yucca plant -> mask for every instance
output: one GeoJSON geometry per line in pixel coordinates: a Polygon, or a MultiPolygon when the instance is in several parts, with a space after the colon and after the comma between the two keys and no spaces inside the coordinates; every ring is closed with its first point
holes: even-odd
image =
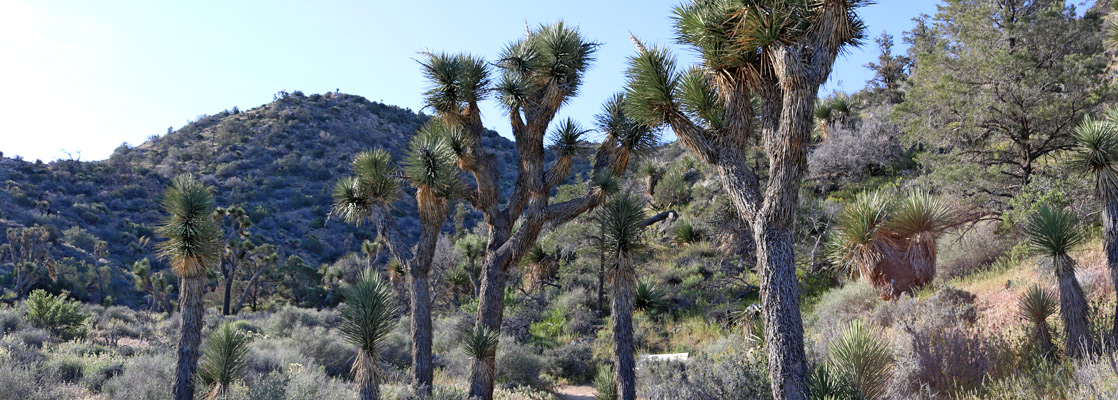
{"type": "Polygon", "coordinates": [[[809,394],[809,398],[813,400],[860,400],[864,398],[854,384],[850,377],[841,372],[835,371],[823,364],[820,364],[813,368],[808,380],[809,394]]]}
{"type": "MultiPolygon", "coordinates": [[[[1112,284],[1118,285],[1118,107],[1112,106],[1106,110],[1106,118],[1097,120],[1087,117],[1076,129],[1074,137],[1075,146],[1071,156],[1071,167],[1083,173],[1090,174],[1095,182],[1095,192],[1100,202],[1104,244],[1112,284]]],[[[1110,334],[1110,342],[1118,344],[1118,300],[1115,304],[1115,316],[1110,334]]],[[[1118,290],[1115,295],[1118,299],[1118,290]]]]}
{"type": "Polygon", "coordinates": [[[863,193],[844,208],[828,238],[828,254],[834,264],[841,267],[851,266],[849,276],[867,279],[881,294],[884,299],[893,299],[904,293],[911,293],[929,283],[934,278],[937,252],[936,240],[951,224],[951,213],[946,205],[924,192],[913,191],[900,198],[890,202],[882,193],[863,193]]]}
{"type": "Polygon", "coordinates": [[[344,338],[357,348],[358,352],[353,364],[352,371],[358,386],[359,398],[363,400],[375,400],[379,398],[379,386],[381,371],[379,360],[384,341],[396,325],[397,310],[390,287],[372,269],[366,269],[361,273],[356,281],[342,290],[343,302],[339,309],[343,321],[339,329],[344,338]]]}
{"type": "Polygon", "coordinates": [[[499,333],[480,325],[476,325],[474,329],[466,333],[462,343],[462,348],[465,353],[473,359],[474,367],[480,369],[489,375],[489,379],[494,379],[495,370],[493,361],[495,360],[499,339],[499,333]]]}
{"type": "Polygon", "coordinates": [[[216,261],[220,248],[218,244],[219,231],[213,219],[214,201],[210,188],[198,182],[188,175],[180,175],[173,179],[163,196],[163,207],[167,215],[155,232],[166,240],[157,245],[161,257],[168,261],[174,271],[181,277],[179,302],[181,323],[175,379],[173,386],[173,397],[177,400],[194,400],[194,381],[201,339],[203,308],[203,299],[207,274],[216,261]]]}
{"type": "Polygon", "coordinates": [[[830,361],[838,373],[850,378],[861,394],[868,399],[880,399],[885,398],[888,383],[892,376],[893,362],[889,349],[879,338],[880,333],[868,327],[861,320],[854,320],[846,327],[837,341],[831,344],[830,351],[830,361]]]}
{"type": "Polygon", "coordinates": [[[697,227],[688,218],[682,218],[676,222],[672,229],[673,240],[677,243],[682,244],[693,244],[703,239],[703,232],[697,227]]]}
{"type": "Polygon", "coordinates": [[[654,314],[660,312],[665,305],[665,291],[650,278],[638,280],[634,292],[634,310],[648,312],[654,314]]]}
{"type": "Polygon", "coordinates": [[[198,371],[199,380],[204,384],[212,388],[206,396],[206,400],[214,400],[226,394],[232,383],[243,378],[244,370],[247,364],[248,345],[251,339],[247,334],[233,327],[231,323],[225,323],[208,335],[203,345],[202,356],[198,371]]]}
{"type": "Polygon", "coordinates": [[[554,261],[554,257],[545,251],[542,246],[537,243],[529,249],[527,253],[521,258],[521,264],[525,269],[523,280],[524,289],[529,292],[533,291],[537,286],[555,272],[556,265],[554,261]]]}
{"type": "Polygon", "coordinates": [[[596,390],[595,400],[618,400],[619,396],[616,375],[613,367],[608,365],[599,367],[594,379],[594,386],[596,390]]]}
{"type": "Polygon", "coordinates": [[[1047,320],[1052,315],[1057,312],[1057,300],[1053,294],[1037,285],[1032,285],[1020,299],[1018,305],[1018,313],[1032,325],[1032,332],[1033,340],[1040,350],[1042,357],[1050,360],[1054,355],[1054,347],[1052,337],[1047,320]]]}
{"type": "Polygon", "coordinates": [[[631,194],[626,193],[618,196],[608,202],[603,208],[603,232],[606,248],[612,259],[609,265],[608,275],[614,292],[612,302],[614,349],[614,360],[618,397],[623,400],[635,400],[636,392],[632,315],[634,308],[634,299],[635,271],[632,257],[634,252],[643,247],[641,236],[646,218],[643,202],[631,194]]]}
{"type": "Polygon", "coordinates": [[[1088,306],[1084,293],[1075,276],[1076,262],[1068,253],[1086,239],[1078,227],[1075,215],[1063,209],[1054,209],[1044,205],[1030,220],[1024,229],[1033,252],[1039,256],[1050,257],[1058,282],[1061,318],[1063,322],[1065,341],[1065,353],[1074,358],[1089,354],[1093,348],[1088,317],[1088,306]]]}

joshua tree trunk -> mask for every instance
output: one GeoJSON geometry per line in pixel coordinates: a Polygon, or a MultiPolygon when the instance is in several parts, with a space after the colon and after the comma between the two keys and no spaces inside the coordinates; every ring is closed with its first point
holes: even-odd
{"type": "MultiPolygon", "coordinates": [[[[1103,230],[1107,263],[1111,277],[1111,282],[1117,289],[1118,287],[1118,196],[1113,195],[1102,196],[1104,202],[1101,215],[1103,222],[1103,230]]],[[[1112,345],[1118,343],[1118,301],[1116,300],[1114,317],[1111,334],[1109,339],[1112,345]]],[[[1118,288],[1115,293],[1116,298],[1118,298],[1118,288]]]]}
{"type": "MultiPolygon", "coordinates": [[[[411,304],[412,316],[411,320],[413,351],[413,382],[415,390],[422,394],[428,394],[433,388],[432,331],[431,300],[429,280],[429,274],[439,233],[439,229],[446,218],[445,204],[434,207],[442,210],[441,215],[427,215],[419,243],[416,248],[416,253],[409,266],[411,304]]],[[[434,214],[439,214],[436,209],[434,214]]]]}
{"type": "Polygon", "coordinates": [[[205,280],[203,276],[197,277],[182,277],[180,285],[180,309],[181,323],[176,370],[173,386],[173,395],[175,400],[194,400],[194,379],[199,353],[199,348],[203,323],[203,300],[205,280]]]}
{"type": "Polygon", "coordinates": [[[1076,262],[1065,253],[1054,258],[1059,288],[1061,318],[1064,324],[1065,340],[1065,352],[1069,357],[1076,358],[1090,354],[1093,348],[1093,343],[1091,339],[1087,313],[1088,305],[1083,291],[1075,277],[1076,262]]]}
{"type": "Polygon", "coordinates": [[[1034,339],[1037,340],[1037,343],[1044,358],[1051,361],[1055,355],[1055,351],[1051,333],[1046,321],[1042,324],[1034,327],[1034,339]]]}
{"type": "Polygon", "coordinates": [[[626,260],[623,254],[618,260],[618,270],[613,280],[614,296],[612,302],[612,311],[614,319],[614,361],[618,400],[636,400],[633,330],[632,322],[634,274],[630,260],[626,260]]]}
{"type": "MultiPolygon", "coordinates": [[[[370,371],[361,374],[357,374],[357,379],[359,400],[379,400],[379,382],[376,374],[370,371]]],[[[366,354],[365,357],[371,357],[370,355],[366,354]]],[[[379,366],[374,366],[374,368],[379,368],[379,366]]],[[[363,352],[365,350],[358,350],[363,352]]]]}
{"type": "Polygon", "coordinates": [[[229,268],[222,266],[222,272],[225,278],[224,287],[224,293],[222,313],[224,315],[231,315],[235,313],[231,309],[231,302],[233,278],[233,271],[229,268]]]}

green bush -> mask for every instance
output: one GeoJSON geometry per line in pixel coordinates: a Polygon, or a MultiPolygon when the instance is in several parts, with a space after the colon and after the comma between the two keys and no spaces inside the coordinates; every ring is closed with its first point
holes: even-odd
{"type": "Polygon", "coordinates": [[[49,295],[46,291],[39,289],[32,292],[26,303],[27,309],[27,319],[33,326],[47,330],[65,340],[83,337],[87,334],[87,328],[84,323],[89,316],[81,311],[81,304],[77,300],[71,299],[65,294],[54,296],[49,295]]]}
{"type": "Polygon", "coordinates": [[[841,375],[851,377],[854,384],[865,397],[871,399],[877,399],[884,398],[889,380],[892,375],[892,359],[889,349],[878,337],[878,333],[868,327],[860,320],[854,320],[843,331],[842,335],[832,346],[830,350],[830,360],[841,375]]]}
{"type": "Polygon", "coordinates": [[[595,399],[598,400],[617,400],[618,396],[616,378],[612,366],[600,367],[594,381],[594,385],[597,392],[595,399]]]}

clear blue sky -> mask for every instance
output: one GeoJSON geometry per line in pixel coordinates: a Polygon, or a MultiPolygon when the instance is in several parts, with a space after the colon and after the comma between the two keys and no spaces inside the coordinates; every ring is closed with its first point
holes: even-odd
{"type": "MultiPolygon", "coordinates": [[[[81,155],[83,160],[105,159],[121,143],[141,144],[148,136],[164,134],[170,125],[177,129],[200,114],[211,114],[237,106],[245,110],[269,102],[278,90],[301,90],[309,94],[336,90],[418,111],[425,84],[414,60],[418,50],[470,52],[492,60],[506,42],[523,35],[525,21],[533,25],[561,19],[579,26],[585,36],[602,43],[580,97],[568,105],[563,113],[589,125],[602,102],[622,85],[626,58],[633,53],[629,31],[648,43],[672,44],[670,11],[679,1],[406,1],[102,1],[0,0],[0,149],[7,158],[18,154],[29,160],[66,158],[62,150],[81,155]]],[[[872,38],[886,30],[896,37],[898,51],[905,47],[899,40],[919,13],[935,13],[936,0],[883,0],[862,10],[872,38]]],[[[862,66],[876,58],[877,48],[872,41],[841,58],[823,92],[859,90],[872,74],[862,66]]],[[[491,101],[483,111],[488,126],[506,135],[509,131],[505,118],[491,101]]],[[[676,45],[681,62],[694,61],[693,56],[676,45]]]]}

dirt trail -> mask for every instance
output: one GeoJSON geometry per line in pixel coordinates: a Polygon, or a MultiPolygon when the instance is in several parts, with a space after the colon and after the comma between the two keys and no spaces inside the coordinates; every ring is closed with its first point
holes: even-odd
{"type": "Polygon", "coordinates": [[[559,388],[556,392],[560,400],[594,400],[597,393],[593,387],[589,386],[565,386],[559,388]]]}

